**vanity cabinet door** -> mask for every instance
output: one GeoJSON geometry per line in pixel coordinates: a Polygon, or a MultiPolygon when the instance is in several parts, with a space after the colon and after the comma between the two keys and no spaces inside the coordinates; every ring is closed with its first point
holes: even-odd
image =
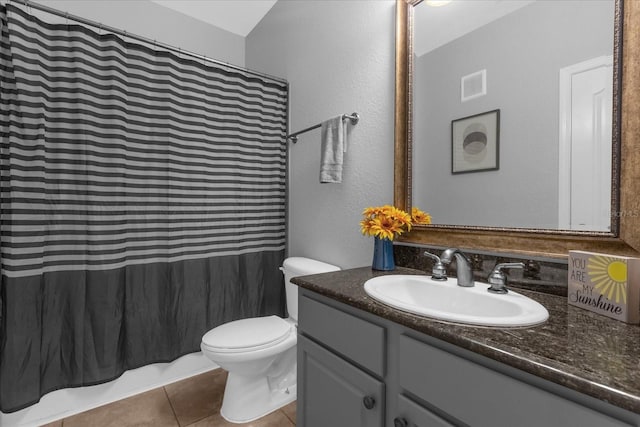
{"type": "Polygon", "coordinates": [[[297,427],[382,427],[384,410],[384,384],[338,356],[303,336],[298,335],[298,388],[297,427]]]}

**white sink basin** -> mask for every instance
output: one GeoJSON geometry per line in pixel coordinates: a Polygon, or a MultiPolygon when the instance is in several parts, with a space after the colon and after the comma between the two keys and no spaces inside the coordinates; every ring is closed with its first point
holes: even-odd
{"type": "Polygon", "coordinates": [[[475,287],[459,287],[455,278],[450,278],[446,281],[435,281],[426,276],[406,275],[389,275],[373,278],[364,283],[364,288],[367,294],[378,301],[397,309],[419,315],[445,321],[482,326],[505,327],[521,327],[539,324],[547,320],[548,312],[544,306],[525,296],[510,290],[507,294],[494,294],[487,291],[489,285],[475,281],[475,287]]]}

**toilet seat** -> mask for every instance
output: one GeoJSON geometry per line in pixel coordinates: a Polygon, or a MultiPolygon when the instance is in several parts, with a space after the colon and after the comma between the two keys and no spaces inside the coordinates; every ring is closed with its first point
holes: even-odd
{"type": "Polygon", "coordinates": [[[203,336],[201,345],[212,352],[221,353],[238,353],[255,351],[275,346],[288,338],[292,332],[295,334],[295,329],[294,325],[277,316],[262,317],[243,319],[230,322],[219,326],[209,331],[203,336]]]}

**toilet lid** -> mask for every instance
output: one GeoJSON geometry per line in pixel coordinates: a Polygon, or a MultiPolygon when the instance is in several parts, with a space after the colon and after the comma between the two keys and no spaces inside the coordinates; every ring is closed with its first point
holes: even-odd
{"type": "Polygon", "coordinates": [[[288,337],[293,327],[294,326],[277,316],[261,317],[244,319],[233,321],[214,328],[205,334],[202,339],[202,344],[213,350],[223,352],[234,352],[260,349],[274,345],[282,341],[288,337]]]}

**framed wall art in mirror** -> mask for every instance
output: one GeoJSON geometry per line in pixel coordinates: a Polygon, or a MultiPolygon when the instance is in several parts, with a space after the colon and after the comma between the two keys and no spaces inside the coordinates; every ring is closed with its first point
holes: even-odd
{"type": "Polygon", "coordinates": [[[453,120],[451,124],[451,174],[455,174],[499,170],[500,109],[453,120]]]}
{"type": "MultiPolygon", "coordinates": [[[[554,257],[564,258],[570,248],[614,253],[637,254],[640,247],[640,199],[634,196],[640,193],[640,107],[640,3],[627,0],[610,1],[612,8],[610,27],[612,50],[611,86],[611,129],[610,180],[602,186],[610,189],[610,203],[606,207],[607,223],[605,228],[575,229],[559,229],[558,178],[556,173],[554,190],[541,190],[541,197],[555,200],[548,216],[537,222],[534,218],[544,216],[535,212],[530,222],[523,213],[511,213],[510,200],[515,205],[525,204],[512,193],[528,193],[524,190],[512,191],[515,178],[501,175],[489,193],[476,191],[477,197],[465,200],[462,208],[451,206],[456,188],[440,185],[432,179],[421,180],[415,153],[425,141],[417,142],[414,131],[425,122],[423,112],[414,124],[415,97],[413,92],[420,83],[414,80],[414,9],[419,1],[397,0],[396,59],[396,92],[394,204],[408,210],[412,202],[423,207],[435,217],[435,225],[417,227],[400,240],[408,242],[554,257]],[[474,223],[463,217],[456,219],[456,214],[475,213],[488,210],[478,201],[484,197],[495,197],[505,216],[495,223],[488,222],[474,223]],[[415,192],[416,187],[442,193],[441,201],[422,200],[415,192]],[[434,216],[434,206],[443,207],[434,216]],[[505,191],[498,185],[507,186],[505,191]]],[[[521,122],[521,126],[508,132],[509,142],[525,140],[526,133],[532,129],[515,114],[517,104],[506,109],[501,105],[492,105],[495,109],[500,108],[502,121],[521,122]]],[[[487,95],[464,103],[466,108],[489,110],[473,103],[491,102],[493,72],[487,68],[487,95]]],[[[522,178],[530,194],[549,167],[540,164],[533,175],[522,178]]],[[[501,155],[501,170],[484,174],[469,174],[453,175],[447,170],[448,180],[473,177],[475,182],[482,176],[506,173],[507,165],[501,155]]],[[[426,153],[447,165],[451,164],[430,145],[426,153]]],[[[558,52],[557,64],[581,62],[558,52]]],[[[533,163],[533,155],[515,153],[515,160],[519,156],[525,160],[514,165],[533,163]]],[[[462,72],[456,77],[459,88],[460,77],[484,67],[474,63],[473,68],[462,72]]],[[[433,72],[429,77],[435,86],[446,77],[433,72]]],[[[432,127],[431,131],[419,135],[426,140],[440,131],[432,127]]],[[[427,97],[433,101],[435,109],[443,109],[446,102],[427,97]]],[[[523,17],[529,6],[525,6],[510,14],[523,17]]],[[[533,94],[519,100],[521,104],[534,103],[533,94]]],[[[535,2],[501,2],[509,3],[543,3],[577,3],[573,2],[535,2]]],[[[516,48],[527,50],[529,45],[522,41],[516,48]]],[[[471,56],[472,52],[467,50],[454,56],[471,56]]],[[[526,79],[519,84],[535,85],[535,81],[526,79]]],[[[456,91],[452,97],[460,104],[460,93],[456,91]]],[[[459,114],[442,121],[446,123],[465,114],[459,114]]],[[[427,142],[442,145],[443,138],[427,142]]],[[[501,130],[501,145],[505,148],[505,137],[501,130]]],[[[528,116],[535,119],[541,113],[533,112],[528,116]]],[[[557,157],[549,163],[558,167],[557,157]]],[[[447,129],[447,150],[451,129],[447,129]]],[[[559,74],[558,65],[551,74],[559,74]]],[[[505,24],[506,15],[498,20],[505,24]]],[[[536,129],[551,121],[543,121],[536,129]]],[[[556,95],[556,114],[559,102],[556,95]]],[[[473,181],[467,179],[466,188],[473,181]]]]}

